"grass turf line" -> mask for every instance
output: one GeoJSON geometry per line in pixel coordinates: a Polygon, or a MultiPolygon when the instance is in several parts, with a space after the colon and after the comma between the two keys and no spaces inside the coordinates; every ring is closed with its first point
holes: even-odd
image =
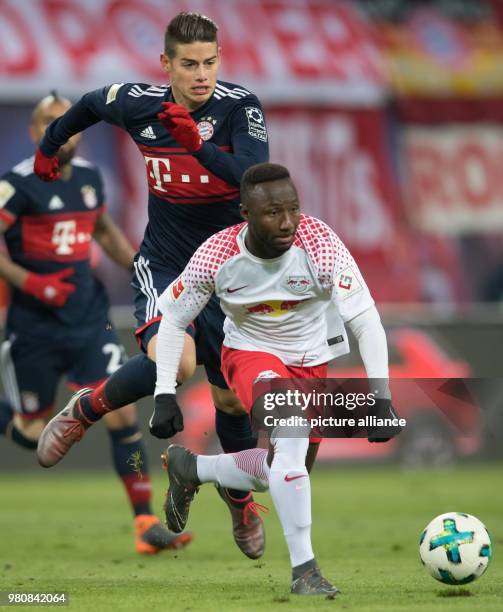
{"type": "MultiPolygon", "coordinates": [[[[249,610],[321,610],[339,608],[356,612],[373,611],[500,611],[503,598],[503,566],[498,549],[503,544],[501,466],[481,465],[444,470],[405,472],[393,467],[316,469],[312,479],[313,501],[313,543],[323,573],[343,591],[335,601],[294,597],[289,594],[290,573],[286,546],[269,496],[257,494],[255,499],[272,507],[266,519],[267,543],[265,557],[258,562],[247,560],[233,544],[228,513],[210,484],[203,486],[193,505],[188,527],[195,532],[194,542],[186,550],[163,553],[155,557],[141,557],[134,552],[132,525],[122,486],[111,473],[72,473],[55,470],[0,475],[1,505],[0,590],[31,591],[68,591],[71,610],[153,610],[157,608],[176,611],[249,610]],[[462,587],[448,587],[434,581],[419,564],[418,539],[423,528],[435,515],[452,510],[467,512],[479,517],[491,531],[495,555],[487,572],[478,582],[462,587]]],[[[165,474],[154,474],[156,509],[161,508],[165,486],[165,474]]]]}

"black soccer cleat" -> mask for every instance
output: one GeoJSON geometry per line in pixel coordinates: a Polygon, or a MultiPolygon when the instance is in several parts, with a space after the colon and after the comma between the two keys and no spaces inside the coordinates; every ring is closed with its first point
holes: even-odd
{"type": "Polygon", "coordinates": [[[300,576],[292,580],[291,589],[291,593],[298,595],[320,596],[324,596],[328,599],[334,599],[336,595],[340,592],[337,588],[326,580],[322,575],[318,566],[316,565],[308,569],[300,576]]]}
{"type": "Polygon", "coordinates": [[[184,547],[192,541],[192,534],[189,532],[178,534],[171,533],[159,520],[155,515],[143,514],[135,517],[135,543],[136,551],[140,554],[153,555],[165,550],[176,550],[184,547]]]}
{"type": "Polygon", "coordinates": [[[172,444],[162,453],[161,457],[163,464],[163,468],[167,470],[169,479],[169,487],[165,497],[164,509],[168,528],[175,533],[179,533],[184,530],[187,522],[191,503],[201,484],[197,476],[197,456],[183,446],[172,444]]]}

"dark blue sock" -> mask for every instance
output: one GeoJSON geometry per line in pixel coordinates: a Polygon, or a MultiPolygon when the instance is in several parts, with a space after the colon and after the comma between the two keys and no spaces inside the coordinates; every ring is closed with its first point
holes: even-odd
{"type": "Polygon", "coordinates": [[[118,429],[109,430],[114,467],[118,476],[123,482],[131,505],[135,515],[146,514],[152,514],[151,501],[151,484],[145,450],[137,424],[118,429]]]}
{"type": "Polygon", "coordinates": [[[154,394],[156,379],[156,363],[142,353],[131,358],[90,394],[83,396],[80,400],[80,406],[87,419],[93,422],[98,420],[106,413],[135,402],[144,397],[154,394]]]}
{"type": "MultiPolygon", "coordinates": [[[[215,428],[222,447],[225,453],[232,453],[257,447],[257,436],[252,432],[250,416],[246,414],[234,416],[216,408],[215,417],[215,428]]],[[[228,489],[231,496],[238,499],[242,499],[250,493],[232,489],[228,489]]]]}
{"type": "Polygon", "coordinates": [[[33,440],[28,438],[12,424],[13,411],[10,405],[7,401],[0,399],[0,434],[5,434],[17,445],[29,450],[33,450],[37,448],[38,440],[33,440]]]}
{"type": "Polygon", "coordinates": [[[113,408],[118,408],[134,402],[144,397],[153,395],[155,389],[156,377],[156,363],[144,354],[139,354],[131,358],[113,374],[105,383],[105,394],[107,403],[113,408]]]}

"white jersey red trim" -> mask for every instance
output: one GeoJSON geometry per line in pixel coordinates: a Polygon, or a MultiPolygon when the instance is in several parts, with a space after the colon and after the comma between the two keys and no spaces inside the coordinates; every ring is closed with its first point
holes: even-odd
{"type": "Polygon", "coordinates": [[[277,356],[287,365],[310,366],[323,363],[349,350],[344,323],[371,307],[374,303],[357,265],[346,247],[330,227],[314,217],[302,215],[292,247],[278,258],[265,260],[255,257],[246,248],[245,239],[248,228],[246,223],[230,227],[212,236],[197,249],[182,274],[165,290],[158,303],[164,315],[177,325],[185,327],[200,313],[214,292],[219,298],[222,309],[226,315],[224,345],[233,349],[265,351],[277,356]]]}

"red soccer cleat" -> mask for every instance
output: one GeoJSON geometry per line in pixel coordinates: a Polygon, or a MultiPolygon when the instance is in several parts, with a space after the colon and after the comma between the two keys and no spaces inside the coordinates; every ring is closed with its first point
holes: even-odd
{"type": "Polygon", "coordinates": [[[86,431],[93,423],[87,420],[81,411],[79,401],[82,396],[92,391],[90,388],[84,388],[75,393],[63,410],[60,411],[45,427],[38,442],[37,453],[39,464],[43,467],[48,468],[53,466],[59,462],[76,442],[80,441],[86,431]]]}
{"type": "Polygon", "coordinates": [[[218,493],[227,505],[231,514],[233,526],[233,535],[236,544],[243,553],[248,557],[252,559],[258,559],[264,554],[265,546],[265,532],[262,519],[258,512],[268,513],[269,509],[265,506],[254,501],[251,492],[245,499],[236,499],[230,496],[227,490],[219,485],[214,485],[218,493]]]}

